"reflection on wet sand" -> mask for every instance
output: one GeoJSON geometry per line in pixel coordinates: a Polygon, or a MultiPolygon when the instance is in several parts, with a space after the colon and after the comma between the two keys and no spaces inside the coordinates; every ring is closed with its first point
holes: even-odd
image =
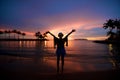
{"type": "Polygon", "coordinates": [[[45,42],[43,41],[2,41],[4,42],[0,42],[0,47],[1,45],[0,49],[0,53],[1,51],[0,55],[8,56],[12,57],[11,56],[19,58],[23,59],[21,58],[33,58],[34,62],[38,63],[37,62],[40,60],[38,59],[42,60],[42,58],[45,52],[44,53],[45,42]]]}
{"type": "Polygon", "coordinates": [[[34,58],[35,63],[38,63],[39,59],[43,60],[43,57],[44,53],[43,55],[44,49],[44,41],[36,41],[36,45],[35,50],[36,48],[34,58]]]}
{"type": "MultiPolygon", "coordinates": [[[[111,64],[107,64],[110,62],[106,61],[106,59],[99,59],[91,57],[88,58],[86,55],[86,58],[88,60],[84,60],[85,58],[84,56],[84,58],[80,58],[76,56],[77,57],[68,57],[68,55],[65,59],[64,72],[65,73],[81,72],[94,71],[104,70],[108,70],[112,68],[111,64]]],[[[50,58],[46,58],[46,63],[50,66],[56,69],[56,57],[48,57],[50,58]]]]}
{"type": "MultiPolygon", "coordinates": [[[[11,42],[4,42],[4,41],[0,43],[1,49],[0,47],[1,55],[5,56],[2,58],[4,58],[9,61],[8,62],[16,63],[18,64],[20,62],[25,63],[29,63],[33,66],[38,65],[36,64],[48,67],[51,67],[47,69],[49,73],[49,70],[50,68],[54,70],[52,71],[56,73],[56,58],[55,51],[52,44],[54,42],[50,41],[18,41],[14,42],[10,41],[11,42]],[[5,58],[6,55],[7,58],[5,58]]],[[[87,41],[79,41],[73,42],[75,41],[70,41],[69,47],[67,47],[67,54],[65,58],[64,73],[78,72],[83,71],[88,71],[105,70],[112,69],[112,65],[111,64],[107,58],[108,58],[107,49],[106,45],[98,45],[98,44],[87,41]],[[100,47],[100,48],[96,50],[96,47],[100,47]],[[107,52],[104,52],[105,51],[107,52]]],[[[42,68],[41,66],[40,68],[42,68]]]]}
{"type": "Polygon", "coordinates": [[[55,51],[51,44],[53,44],[49,41],[47,42],[27,41],[19,42],[21,41],[11,42],[13,41],[7,42],[8,41],[4,42],[5,41],[1,42],[0,43],[0,70],[2,75],[8,77],[12,78],[10,79],[18,80],[18,78],[21,80],[36,80],[36,78],[39,78],[39,80],[49,80],[47,79],[54,80],[76,80],[78,77],[78,79],[89,80],[108,80],[110,79],[108,78],[113,76],[105,75],[108,74],[113,75],[114,78],[114,76],[116,72],[112,73],[114,71],[111,71],[113,66],[111,64],[108,59],[109,58],[109,54],[107,54],[108,47],[106,46],[108,45],[102,45],[104,44],[98,45],[98,44],[87,41],[80,41],[73,42],[71,40],[71,45],[70,43],[68,48],[67,46],[67,54],[65,58],[64,73],[56,76],[56,64],[56,58],[55,51]],[[97,78],[100,77],[100,79],[97,78]],[[100,48],[95,48],[98,47],[100,48]],[[88,76],[90,77],[85,77],[88,76]],[[107,71],[108,69],[108,73],[107,71]],[[96,74],[96,78],[95,76],[96,74]]]}

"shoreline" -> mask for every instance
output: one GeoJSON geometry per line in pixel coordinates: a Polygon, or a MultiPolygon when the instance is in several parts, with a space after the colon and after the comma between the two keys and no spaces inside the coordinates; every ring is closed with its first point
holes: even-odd
{"type": "Polygon", "coordinates": [[[0,41],[48,41],[48,39],[0,39],[0,41]]]}
{"type": "Polygon", "coordinates": [[[108,44],[120,44],[120,41],[116,41],[108,40],[94,40],[93,42],[97,43],[108,44]]]}

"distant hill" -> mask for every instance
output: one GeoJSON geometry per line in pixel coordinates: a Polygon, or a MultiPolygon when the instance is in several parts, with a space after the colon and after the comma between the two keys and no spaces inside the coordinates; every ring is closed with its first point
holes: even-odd
{"type": "Polygon", "coordinates": [[[76,40],[89,40],[87,39],[73,39],[76,40]]]}

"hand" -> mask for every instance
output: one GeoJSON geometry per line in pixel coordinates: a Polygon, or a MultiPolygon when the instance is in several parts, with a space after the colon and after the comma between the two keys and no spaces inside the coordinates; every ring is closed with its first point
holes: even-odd
{"type": "Polygon", "coordinates": [[[47,31],[46,34],[47,34],[51,32],[47,31]]]}
{"type": "Polygon", "coordinates": [[[72,32],[75,32],[77,30],[73,29],[72,28],[72,32]]]}

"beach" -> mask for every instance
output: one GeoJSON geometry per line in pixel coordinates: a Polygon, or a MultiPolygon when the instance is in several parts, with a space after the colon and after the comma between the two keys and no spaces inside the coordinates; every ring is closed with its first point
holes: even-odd
{"type": "Polygon", "coordinates": [[[108,49],[108,45],[100,44],[84,41],[78,41],[73,44],[72,46],[73,42],[69,42],[69,46],[66,50],[68,54],[66,55],[65,59],[64,72],[58,74],[56,70],[56,56],[54,53],[55,50],[52,47],[51,43],[46,43],[43,45],[47,47],[44,47],[38,44],[42,44],[41,42],[36,44],[36,43],[29,42],[29,46],[25,43],[19,42],[19,46],[17,45],[18,43],[5,42],[4,44],[10,44],[4,47],[2,42],[0,50],[1,51],[0,60],[0,73],[1,79],[21,80],[64,80],[107,80],[119,80],[119,75],[120,71],[117,67],[116,69],[111,61],[112,60],[110,57],[110,56],[107,51],[108,49]],[[97,47],[102,47],[98,49],[93,48],[97,46],[97,47]],[[77,45],[77,47],[73,49],[76,45],[77,45]],[[81,43],[85,42],[84,43],[84,44],[81,43]],[[12,48],[11,46],[12,43],[12,48]],[[14,47],[13,45],[14,43],[14,47]]]}
{"type": "Polygon", "coordinates": [[[0,56],[0,73],[1,79],[8,79],[8,78],[12,80],[39,80],[37,79],[44,80],[49,80],[47,79],[52,80],[81,80],[79,79],[86,80],[118,80],[119,76],[120,70],[116,69],[103,70],[91,71],[71,71],[57,74],[56,69],[51,67],[52,66],[47,65],[41,61],[38,62],[40,63],[35,63],[33,59],[33,61],[30,60],[32,59],[19,57],[7,56],[0,56]]]}
{"type": "Polygon", "coordinates": [[[0,0],[0,80],[120,80],[120,0],[0,0]]]}

